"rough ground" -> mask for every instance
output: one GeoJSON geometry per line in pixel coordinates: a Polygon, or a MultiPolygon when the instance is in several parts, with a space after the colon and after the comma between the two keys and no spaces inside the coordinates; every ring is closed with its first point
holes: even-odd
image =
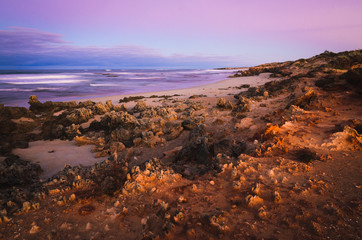
{"type": "Polygon", "coordinates": [[[336,53],[326,52],[312,58],[290,62],[266,64],[238,72],[235,76],[249,76],[270,72],[270,82],[257,88],[239,87],[247,90],[224,98],[201,96],[185,99],[180,96],[153,96],[160,106],[148,106],[141,98],[130,110],[121,104],[85,102],[81,103],[40,103],[34,95],[30,100],[30,109],[0,107],[1,139],[0,184],[0,239],[292,239],[358,239],[362,238],[361,223],[362,103],[361,99],[362,79],[362,51],[336,53]],[[29,142],[49,139],[75,140],[78,145],[91,145],[97,156],[109,158],[90,167],[68,166],[46,181],[39,180],[41,170],[39,165],[11,154],[14,148],[28,148],[29,142]]]}

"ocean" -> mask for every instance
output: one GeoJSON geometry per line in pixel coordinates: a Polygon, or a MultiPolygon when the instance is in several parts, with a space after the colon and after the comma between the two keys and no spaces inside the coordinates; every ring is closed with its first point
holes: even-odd
{"type": "Polygon", "coordinates": [[[219,70],[209,69],[189,70],[185,69],[171,70],[160,69],[152,70],[115,70],[105,69],[103,70],[20,70],[14,71],[0,70],[0,102],[6,106],[19,106],[28,107],[28,100],[30,95],[37,95],[40,102],[49,101],[62,101],[79,100],[97,97],[158,91],[178,89],[202,85],[216,82],[225,79],[232,74],[236,70],[219,70]]]}

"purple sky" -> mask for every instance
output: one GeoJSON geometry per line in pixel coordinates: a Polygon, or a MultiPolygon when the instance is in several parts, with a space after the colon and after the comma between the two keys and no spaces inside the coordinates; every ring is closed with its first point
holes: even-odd
{"type": "Polygon", "coordinates": [[[0,68],[15,68],[108,67],[119,68],[136,67],[184,67],[188,68],[230,66],[249,66],[266,62],[290,60],[312,56],[327,50],[335,52],[362,48],[362,0],[254,0],[185,0],[181,1],[163,0],[3,0],[0,6],[0,68]]]}

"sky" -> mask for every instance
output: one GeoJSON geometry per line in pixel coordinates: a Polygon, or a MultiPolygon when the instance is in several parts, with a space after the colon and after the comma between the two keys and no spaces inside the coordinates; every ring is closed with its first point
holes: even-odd
{"type": "Polygon", "coordinates": [[[356,0],[196,0],[12,0],[0,0],[0,69],[63,68],[199,68],[251,66],[268,62],[292,60],[311,57],[327,50],[337,52],[362,48],[362,0],[356,0]]]}

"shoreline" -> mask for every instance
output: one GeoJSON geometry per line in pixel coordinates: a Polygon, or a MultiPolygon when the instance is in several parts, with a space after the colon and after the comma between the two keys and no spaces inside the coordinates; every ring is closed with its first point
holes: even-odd
{"type": "Polygon", "coordinates": [[[90,100],[94,102],[100,102],[104,103],[108,100],[111,100],[113,104],[118,104],[120,99],[125,98],[123,97],[141,96],[145,97],[144,101],[148,104],[152,104],[152,99],[148,98],[153,95],[159,96],[166,95],[173,95],[178,94],[177,98],[182,99],[188,98],[194,95],[205,95],[208,97],[224,97],[228,95],[233,94],[239,93],[243,89],[237,88],[244,84],[248,84],[251,87],[256,87],[264,84],[269,81],[277,80],[277,78],[269,79],[270,73],[262,73],[258,76],[237,77],[225,79],[214,83],[206,84],[187,88],[183,88],[171,90],[158,91],[127,94],[114,95],[102,97],[93,97],[85,98],[81,100],[73,100],[77,102],[77,103],[85,101],[90,100]]]}
{"type": "MultiPolygon", "coordinates": [[[[129,82],[132,80],[123,79],[122,74],[113,73],[119,77],[119,79],[115,81],[121,81],[118,83],[114,83],[112,78],[97,79],[90,76],[87,77],[81,76],[82,81],[87,81],[87,83],[75,86],[74,88],[70,85],[64,86],[64,93],[57,94],[49,92],[41,92],[42,87],[36,87],[33,89],[23,91],[21,86],[18,92],[14,95],[9,95],[6,91],[0,102],[0,104],[11,107],[28,107],[28,97],[32,95],[37,95],[39,100],[42,102],[50,101],[55,102],[59,102],[82,101],[92,99],[105,98],[109,96],[127,96],[135,94],[141,94],[150,92],[171,91],[183,88],[192,88],[204,85],[212,84],[226,79],[238,69],[225,71],[223,70],[206,69],[201,71],[194,76],[192,72],[182,72],[182,70],[176,71],[175,80],[170,76],[162,75],[167,73],[161,73],[159,80],[145,84],[141,82],[129,82]],[[217,71],[217,75],[203,75],[210,71],[217,71]],[[98,88],[98,87],[92,85],[98,85],[98,81],[102,86],[105,81],[105,87],[98,88]],[[115,87],[107,87],[107,84],[116,84],[115,87]],[[184,80],[178,83],[179,78],[184,80]],[[184,76],[181,74],[187,74],[184,76]]],[[[131,70],[129,79],[133,79],[133,75],[138,79],[137,74],[142,74],[137,71],[133,72],[131,70]]],[[[50,85],[44,85],[44,88],[53,88],[52,84],[50,85]]],[[[63,88],[62,86],[53,85],[55,88],[63,88]]],[[[68,76],[71,72],[67,72],[63,73],[68,76]]],[[[152,79],[154,73],[149,73],[152,79]]],[[[78,75],[69,75],[76,78],[78,75]]],[[[240,70],[244,70],[247,68],[240,68],[240,70]]],[[[32,78],[36,78],[36,76],[32,76],[32,78]]],[[[107,75],[107,73],[102,74],[103,75],[107,75]]],[[[149,77],[143,78],[148,79],[149,77]]]]}

